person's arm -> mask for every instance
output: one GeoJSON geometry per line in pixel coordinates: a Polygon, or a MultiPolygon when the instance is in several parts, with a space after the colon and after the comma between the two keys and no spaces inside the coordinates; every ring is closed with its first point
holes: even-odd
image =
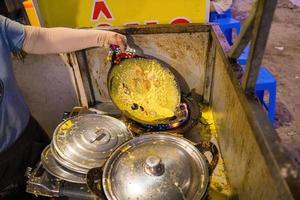
{"type": "Polygon", "coordinates": [[[70,52],[86,48],[93,47],[107,47],[112,44],[120,46],[121,50],[125,52],[126,44],[126,37],[120,34],[114,32],[101,30],[89,30],[65,28],[44,28],[29,26],[25,26],[25,37],[22,49],[26,52],[34,54],[44,54],[61,53],[70,52]]]}

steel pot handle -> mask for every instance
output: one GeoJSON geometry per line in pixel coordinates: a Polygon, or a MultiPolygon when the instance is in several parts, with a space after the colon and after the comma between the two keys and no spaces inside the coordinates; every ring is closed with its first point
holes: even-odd
{"type": "Polygon", "coordinates": [[[106,199],[104,193],[102,183],[102,176],[103,172],[102,168],[98,167],[100,168],[93,168],[89,170],[86,176],[87,184],[88,188],[97,196],[101,199],[106,199]]]}
{"type": "Polygon", "coordinates": [[[217,146],[213,143],[209,141],[199,141],[195,146],[200,152],[204,154],[206,152],[210,152],[212,155],[212,160],[209,162],[207,161],[209,165],[209,173],[212,174],[214,170],[217,165],[219,158],[219,152],[217,146]]]}

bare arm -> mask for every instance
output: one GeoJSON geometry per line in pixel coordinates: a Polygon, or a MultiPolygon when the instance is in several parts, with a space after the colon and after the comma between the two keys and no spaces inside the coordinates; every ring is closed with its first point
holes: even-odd
{"type": "Polygon", "coordinates": [[[120,46],[121,50],[125,52],[126,44],[126,37],[120,34],[114,32],[101,30],[83,30],[67,28],[45,28],[29,26],[25,26],[25,32],[26,36],[23,45],[23,50],[28,53],[37,54],[44,54],[61,53],[70,52],[86,48],[93,47],[107,47],[111,44],[114,44],[120,46]]]}

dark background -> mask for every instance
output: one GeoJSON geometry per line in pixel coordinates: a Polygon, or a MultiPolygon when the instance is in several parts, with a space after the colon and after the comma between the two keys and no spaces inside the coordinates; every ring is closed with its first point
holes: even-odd
{"type": "Polygon", "coordinates": [[[28,17],[27,19],[26,13],[23,7],[22,2],[25,0],[0,0],[0,14],[5,16],[9,18],[19,22],[23,24],[29,24],[28,17]]]}

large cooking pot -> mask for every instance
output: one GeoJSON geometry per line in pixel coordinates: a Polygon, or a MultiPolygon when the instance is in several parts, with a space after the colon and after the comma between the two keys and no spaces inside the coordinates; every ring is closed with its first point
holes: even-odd
{"type": "Polygon", "coordinates": [[[128,140],[132,138],[132,135],[123,122],[115,118],[108,116],[96,114],[84,114],[69,118],[59,124],[54,132],[52,142],[42,153],[41,158],[43,165],[48,172],[58,178],[75,183],[86,183],[85,177],[89,169],[96,167],[102,167],[112,152],[128,140]]]}
{"type": "Polygon", "coordinates": [[[112,200],[136,199],[145,200],[197,200],[201,199],[205,196],[209,181],[210,174],[217,164],[218,158],[218,151],[215,145],[209,142],[205,142],[195,145],[189,141],[183,138],[165,133],[158,133],[156,134],[147,134],[133,139],[120,146],[111,156],[107,161],[103,168],[95,168],[90,170],[87,175],[87,184],[93,192],[102,198],[112,200]],[[209,165],[204,155],[204,151],[210,151],[213,157],[209,165]]]}
{"type": "Polygon", "coordinates": [[[126,116],[140,123],[147,124],[159,124],[168,123],[168,120],[173,119],[180,113],[180,104],[181,100],[180,91],[177,81],[173,73],[163,63],[156,59],[148,56],[138,56],[133,54],[127,53],[125,55],[121,53],[115,53],[116,49],[113,49],[112,66],[109,70],[107,84],[108,82],[108,91],[113,102],[126,116]],[[116,59],[120,60],[116,63],[113,61],[116,59]]]}

